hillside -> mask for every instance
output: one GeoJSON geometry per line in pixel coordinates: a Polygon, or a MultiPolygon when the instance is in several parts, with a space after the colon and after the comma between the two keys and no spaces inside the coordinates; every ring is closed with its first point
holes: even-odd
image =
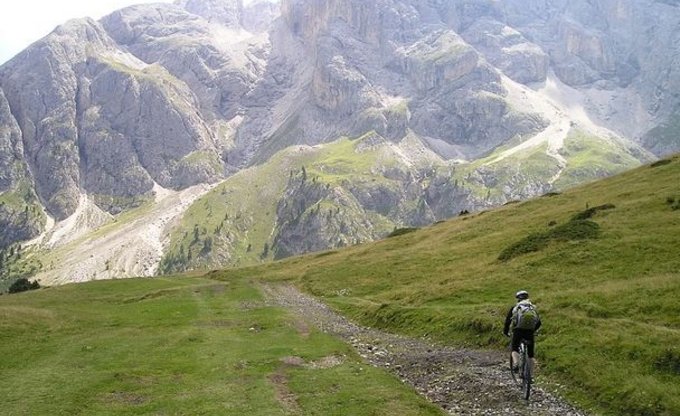
{"type": "Polygon", "coordinates": [[[455,216],[464,211],[478,211],[544,193],[561,190],[590,179],[612,175],[637,166],[645,155],[632,156],[626,147],[609,140],[586,134],[577,128],[566,127],[560,150],[554,150],[549,143],[539,140],[534,143],[504,146],[486,157],[470,163],[455,163],[444,160],[425,146],[413,135],[395,144],[374,131],[357,138],[344,138],[319,146],[294,146],[277,153],[267,162],[232,176],[193,204],[170,234],[170,240],[159,269],[161,274],[185,271],[250,265],[301,254],[343,247],[384,238],[395,229],[428,225],[455,216]]]}
{"type": "Polygon", "coordinates": [[[517,289],[528,289],[542,312],[545,325],[537,347],[541,376],[566,388],[565,394],[599,415],[672,415],[680,413],[680,351],[677,347],[680,342],[680,258],[677,254],[680,228],[680,157],[676,156],[608,179],[563,192],[448,221],[375,243],[295,258],[263,266],[213,273],[215,277],[228,281],[238,276],[291,281],[363,324],[418,336],[425,336],[445,343],[500,349],[506,345],[501,333],[503,319],[517,289]]]}

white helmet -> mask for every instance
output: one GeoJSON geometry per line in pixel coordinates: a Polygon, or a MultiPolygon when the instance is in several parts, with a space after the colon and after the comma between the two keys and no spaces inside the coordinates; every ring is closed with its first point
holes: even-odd
{"type": "Polygon", "coordinates": [[[529,294],[528,292],[524,290],[521,290],[517,292],[515,296],[517,300],[525,300],[529,298],[529,294]]]}

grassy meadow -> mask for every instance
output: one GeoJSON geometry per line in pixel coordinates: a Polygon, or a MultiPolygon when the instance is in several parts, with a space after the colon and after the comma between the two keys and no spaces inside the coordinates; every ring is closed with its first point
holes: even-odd
{"type": "Polygon", "coordinates": [[[349,346],[302,323],[282,309],[265,305],[255,284],[244,279],[233,279],[223,282],[197,277],[105,281],[64,286],[0,297],[0,379],[1,415],[259,415],[440,415],[440,411],[387,373],[365,365],[349,346]],[[312,365],[327,357],[335,357],[331,366],[312,365]]]}
{"type": "Polygon", "coordinates": [[[544,325],[537,347],[541,380],[562,390],[565,395],[597,415],[680,415],[680,157],[674,157],[611,178],[533,200],[509,204],[499,209],[465,216],[371,244],[303,256],[263,266],[216,273],[226,282],[240,275],[289,280],[361,323],[405,334],[427,336],[445,344],[500,349],[507,343],[501,334],[502,322],[517,289],[527,289],[542,313],[544,325]]]}

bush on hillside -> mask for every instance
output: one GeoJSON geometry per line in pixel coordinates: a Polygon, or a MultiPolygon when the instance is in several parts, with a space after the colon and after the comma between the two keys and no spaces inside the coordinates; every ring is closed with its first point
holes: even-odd
{"type": "Polygon", "coordinates": [[[418,230],[418,228],[398,228],[391,232],[387,237],[388,238],[394,237],[410,233],[418,230]]]}
{"type": "Polygon", "coordinates": [[[27,278],[21,278],[17,280],[10,286],[8,291],[10,294],[15,293],[23,292],[25,291],[38,289],[41,287],[37,281],[30,282],[27,278]]]}
{"type": "Polygon", "coordinates": [[[661,159],[651,164],[650,167],[654,168],[665,165],[669,164],[673,161],[669,159],[661,159]]]}

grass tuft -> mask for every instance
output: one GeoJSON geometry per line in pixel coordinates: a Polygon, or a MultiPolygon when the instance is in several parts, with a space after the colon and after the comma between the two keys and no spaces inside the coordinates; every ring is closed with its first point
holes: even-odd
{"type": "Polygon", "coordinates": [[[677,376],[680,376],[680,350],[668,348],[661,353],[654,362],[654,368],[660,371],[677,376]]]}

